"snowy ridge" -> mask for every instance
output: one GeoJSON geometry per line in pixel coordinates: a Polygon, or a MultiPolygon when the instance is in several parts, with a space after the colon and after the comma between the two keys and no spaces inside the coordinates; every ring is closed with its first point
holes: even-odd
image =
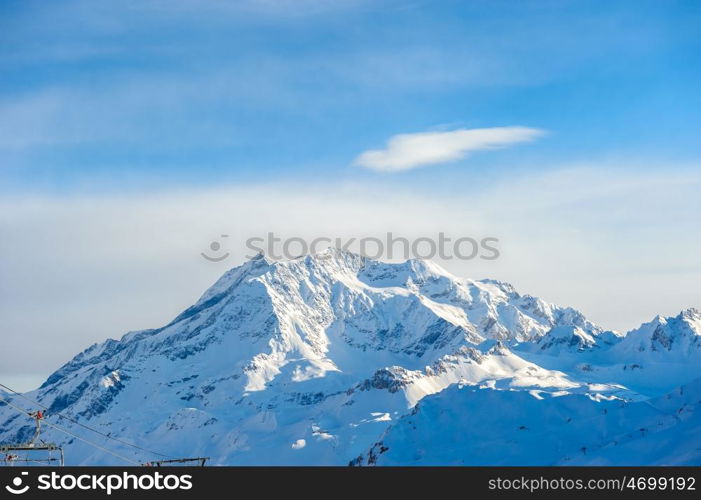
{"type": "MultiPolygon", "coordinates": [[[[431,262],[412,260],[402,263],[384,263],[331,248],[322,253],[285,262],[272,262],[261,255],[224,274],[196,303],[162,328],[129,333],[122,338],[91,346],[50,376],[41,388],[26,395],[49,407],[47,419],[59,412],[127,441],[176,456],[206,455],[219,464],[302,464],[463,463],[470,448],[450,447],[454,454],[415,460],[408,449],[420,449],[424,434],[401,430],[412,422],[434,407],[457,420],[441,424],[458,429],[471,419],[499,414],[497,420],[508,419],[502,408],[518,407],[516,414],[529,421],[544,408],[558,415],[572,406],[583,415],[599,415],[619,407],[633,407],[605,435],[627,432],[622,422],[643,422],[651,415],[674,414],[677,408],[656,406],[650,402],[701,376],[698,362],[701,351],[701,316],[697,310],[685,311],[675,318],[658,318],[623,337],[591,323],[578,311],[519,294],[511,285],[491,280],[477,281],[456,277],[431,262]],[[381,454],[377,445],[390,448],[381,454]]],[[[113,456],[49,430],[44,438],[66,444],[68,464],[120,464],[113,456]]],[[[558,448],[541,453],[542,463],[583,462],[600,455],[612,442],[601,437],[581,445],[590,451],[585,460],[569,448],[558,448]]],[[[22,441],[32,432],[32,422],[0,405],[0,442],[22,441]]],[[[523,440],[523,452],[504,455],[506,463],[530,463],[524,454],[538,452],[537,440],[523,440]]],[[[482,421],[480,435],[470,437],[475,446],[485,446],[502,423],[482,421]]],[[[117,452],[139,462],[155,458],[141,451],[117,445],[117,452]]],[[[675,432],[669,424],[666,445],[674,447],[675,432]]],[[[114,448],[115,443],[93,435],[91,440],[114,448]]],[[[625,462],[625,457],[609,453],[610,459],[625,462]]],[[[11,401],[28,408],[27,403],[14,396],[11,401]]],[[[698,458],[691,449],[688,462],[698,458]]]]}
{"type": "Polygon", "coordinates": [[[681,312],[677,317],[665,318],[658,316],[651,321],[630,332],[616,350],[618,355],[634,358],[655,356],[664,358],[685,360],[691,358],[701,361],[701,313],[696,309],[692,308],[681,312]]]}

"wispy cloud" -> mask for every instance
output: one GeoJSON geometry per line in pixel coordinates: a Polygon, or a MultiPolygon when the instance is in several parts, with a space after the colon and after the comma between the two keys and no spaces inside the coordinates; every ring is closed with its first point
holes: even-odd
{"type": "Polygon", "coordinates": [[[445,163],[461,159],[475,151],[500,148],[519,143],[532,141],[544,134],[544,130],[517,126],[474,129],[461,129],[444,132],[427,132],[395,135],[389,139],[385,149],[365,151],[355,159],[354,164],[374,170],[392,172],[407,170],[425,166],[445,163]]]}

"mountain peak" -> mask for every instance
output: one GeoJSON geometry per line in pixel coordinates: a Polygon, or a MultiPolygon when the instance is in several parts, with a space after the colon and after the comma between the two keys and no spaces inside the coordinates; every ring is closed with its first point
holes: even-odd
{"type": "MultiPolygon", "coordinates": [[[[179,455],[195,452],[213,456],[213,462],[225,464],[294,463],[302,457],[330,457],[334,464],[346,463],[400,415],[408,414],[425,397],[456,384],[534,392],[533,402],[542,400],[544,391],[610,392],[610,379],[593,385],[581,380],[582,370],[566,372],[545,367],[571,357],[577,363],[600,360],[627,341],[631,344],[625,354],[641,365],[676,352],[674,359],[696,360],[701,350],[701,317],[695,308],[643,326],[624,341],[598,327],[573,308],[559,307],[532,296],[518,294],[512,286],[492,280],[475,281],[455,276],[431,261],[414,259],[396,263],[379,261],[334,247],[319,253],[281,262],[259,255],[230,270],[172,322],[158,329],[140,331],[90,347],[54,373],[33,397],[54,412],[66,412],[78,421],[85,419],[109,432],[130,434],[124,437],[179,455]],[[304,451],[290,444],[305,441],[304,451]]],[[[0,407],[0,440],[20,441],[27,426],[0,407]]],[[[70,454],[85,462],[110,463],[108,457],[71,445],[70,454]]],[[[598,372],[594,369],[585,372],[589,378],[598,372]]]]}
{"type": "Polygon", "coordinates": [[[671,317],[656,316],[652,321],[644,324],[628,333],[618,347],[619,352],[625,352],[629,355],[642,352],[663,354],[668,357],[673,356],[694,359],[701,359],[701,313],[695,308],[690,308],[680,312],[677,316],[671,317]]]}
{"type": "Polygon", "coordinates": [[[677,318],[681,320],[694,321],[701,321],[701,311],[696,308],[692,307],[685,310],[681,311],[677,318]]]}

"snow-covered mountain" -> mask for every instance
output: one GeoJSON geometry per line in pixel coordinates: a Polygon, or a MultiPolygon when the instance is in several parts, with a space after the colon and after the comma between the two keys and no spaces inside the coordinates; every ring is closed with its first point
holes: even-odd
{"type": "Polygon", "coordinates": [[[637,359],[641,358],[677,360],[683,362],[690,360],[701,362],[701,312],[693,308],[681,312],[677,317],[665,318],[658,316],[652,321],[629,333],[616,349],[617,355],[637,359]]]}
{"type": "MultiPolygon", "coordinates": [[[[528,295],[521,295],[505,282],[457,278],[429,261],[413,260],[397,264],[380,262],[331,248],[322,253],[287,262],[271,262],[261,255],[224,274],[198,301],[163,328],[129,333],[121,339],[93,345],[51,375],[40,389],[22,396],[1,395],[24,409],[35,410],[29,399],[48,407],[46,420],[92,442],[76,440],[49,426],[43,438],[64,444],[69,464],[121,464],[120,459],[92,445],[96,444],[132,461],[145,462],[159,457],[99,435],[58,416],[65,416],[124,441],[172,456],[210,456],[214,464],[227,464],[572,463],[701,463],[701,451],[692,447],[683,432],[698,432],[698,399],[684,399],[684,417],[679,417],[680,389],[695,394],[701,374],[701,315],[693,309],[669,319],[658,318],[625,336],[600,328],[574,309],[555,306],[528,295]],[[642,454],[640,448],[650,441],[668,450],[663,454],[642,454]],[[635,437],[640,428],[655,429],[655,440],[635,437]],[[541,438],[551,429],[551,440],[541,438]]],[[[10,407],[0,405],[0,442],[24,442],[33,433],[33,422],[10,407]]]]}

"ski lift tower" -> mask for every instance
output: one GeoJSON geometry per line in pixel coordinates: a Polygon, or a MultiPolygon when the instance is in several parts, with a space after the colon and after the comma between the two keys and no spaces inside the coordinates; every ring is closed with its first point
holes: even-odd
{"type": "Polygon", "coordinates": [[[59,467],[64,465],[64,457],[63,448],[53,443],[47,443],[39,439],[41,430],[41,422],[44,416],[42,411],[37,411],[29,414],[35,421],[36,428],[33,437],[29,442],[20,444],[0,444],[0,452],[5,455],[3,459],[4,464],[11,466],[17,463],[27,464],[50,465],[58,462],[59,467]],[[44,457],[36,456],[33,452],[45,452],[44,457]],[[58,455],[56,458],[54,454],[58,455]]]}

